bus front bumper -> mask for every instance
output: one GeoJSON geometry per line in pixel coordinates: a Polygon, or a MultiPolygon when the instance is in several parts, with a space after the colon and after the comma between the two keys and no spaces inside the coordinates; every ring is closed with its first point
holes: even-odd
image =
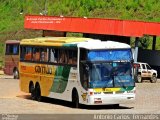
{"type": "Polygon", "coordinates": [[[115,104],[119,104],[134,103],[135,101],[135,94],[125,95],[126,94],[121,94],[119,95],[102,95],[104,96],[100,95],[96,95],[88,96],[87,105],[104,105],[115,104]]]}

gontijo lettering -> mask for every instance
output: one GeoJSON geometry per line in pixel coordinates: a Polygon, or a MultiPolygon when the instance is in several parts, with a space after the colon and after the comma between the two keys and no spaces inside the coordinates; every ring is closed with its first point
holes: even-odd
{"type": "Polygon", "coordinates": [[[52,74],[52,68],[51,67],[39,66],[35,66],[35,72],[37,73],[48,74],[52,74]]]}

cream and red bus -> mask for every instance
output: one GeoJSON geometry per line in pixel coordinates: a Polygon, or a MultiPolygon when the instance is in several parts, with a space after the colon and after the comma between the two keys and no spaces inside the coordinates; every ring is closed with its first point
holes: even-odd
{"type": "Polygon", "coordinates": [[[20,41],[16,40],[7,40],[5,43],[5,50],[4,65],[4,73],[7,75],[13,75],[14,79],[18,79],[19,77],[19,71],[18,67],[19,61],[19,47],[20,41]]]}
{"type": "Polygon", "coordinates": [[[117,104],[128,102],[133,102],[135,99],[135,84],[133,74],[132,61],[133,61],[131,49],[129,45],[122,43],[110,41],[104,41],[96,40],[89,38],[62,37],[43,37],[45,38],[23,39],[20,43],[20,62],[19,66],[20,76],[20,89],[25,92],[31,93],[32,99],[40,101],[43,95],[44,96],[73,102],[74,107],[78,107],[79,104],[92,105],[98,105],[117,104]]]}

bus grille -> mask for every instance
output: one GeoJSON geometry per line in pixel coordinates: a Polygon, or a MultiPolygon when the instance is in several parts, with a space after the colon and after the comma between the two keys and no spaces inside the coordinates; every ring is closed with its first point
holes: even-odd
{"type": "Polygon", "coordinates": [[[113,94],[113,92],[102,92],[105,94],[113,94]]]}
{"type": "Polygon", "coordinates": [[[125,92],[123,91],[117,91],[114,93],[119,94],[121,94],[125,92]]]}

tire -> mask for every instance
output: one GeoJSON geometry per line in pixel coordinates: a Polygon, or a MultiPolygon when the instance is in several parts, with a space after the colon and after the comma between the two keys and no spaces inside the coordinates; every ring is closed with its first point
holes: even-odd
{"type": "Polygon", "coordinates": [[[137,82],[140,83],[142,82],[142,78],[140,74],[138,74],[137,77],[137,82]]]}
{"type": "Polygon", "coordinates": [[[39,102],[42,100],[41,94],[41,90],[39,84],[37,86],[36,84],[35,91],[36,100],[39,102]]]}
{"type": "Polygon", "coordinates": [[[33,84],[31,84],[30,87],[31,99],[34,100],[36,99],[35,93],[35,89],[33,84]]]}
{"type": "Polygon", "coordinates": [[[79,97],[77,91],[75,91],[77,90],[73,91],[72,96],[72,103],[74,108],[79,108],[79,97]]]}
{"type": "Polygon", "coordinates": [[[19,72],[16,68],[13,72],[14,79],[19,79],[19,72]]]}
{"type": "Polygon", "coordinates": [[[115,104],[114,103],[113,108],[118,109],[119,108],[119,104],[115,104]]]}
{"type": "Polygon", "coordinates": [[[152,82],[150,83],[156,83],[157,79],[156,75],[154,75],[152,76],[150,81],[152,82]]]}

